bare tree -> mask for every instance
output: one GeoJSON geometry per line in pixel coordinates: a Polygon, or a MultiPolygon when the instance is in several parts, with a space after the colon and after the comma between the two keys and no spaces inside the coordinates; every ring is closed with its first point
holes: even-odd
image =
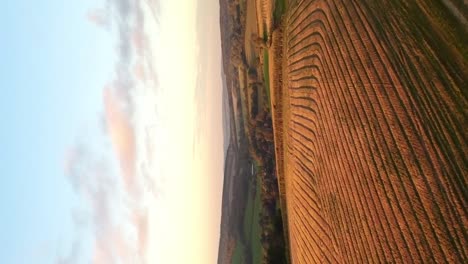
{"type": "Polygon", "coordinates": [[[259,34],[253,33],[251,35],[251,40],[256,47],[261,48],[268,48],[267,42],[262,38],[257,35],[259,34]]]}

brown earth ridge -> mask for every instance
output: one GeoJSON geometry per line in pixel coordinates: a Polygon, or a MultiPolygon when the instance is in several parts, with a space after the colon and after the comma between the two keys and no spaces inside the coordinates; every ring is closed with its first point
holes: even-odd
{"type": "Polygon", "coordinates": [[[466,29],[456,23],[444,7],[434,1],[352,1],[338,0],[334,1],[293,1],[280,29],[282,41],[272,44],[282,46],[282,57],[275,60],[278,70],[272,70],[272,79],[273,111],[278,175],[283,182],[292,263],[467,263],[467,143],[466,132],[467,110],[467,46],[466,29]]]}

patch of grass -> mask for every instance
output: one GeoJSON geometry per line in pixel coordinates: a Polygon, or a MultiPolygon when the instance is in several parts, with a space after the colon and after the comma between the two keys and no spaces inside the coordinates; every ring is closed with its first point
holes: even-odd
{"type": "Polygon", "coordinates": [[[286,0],[275,0],[275,6],[273,14],[273,17],[275,24],[280,22],[281,19],[283,14],[286,12],[286,0]]]}
{"type": "MultiPolygon", "coordinates": [[[[252,263],[262,263],[262,248],[260,240],[261,234],[261,229],[259,221],[260,219],[260,213],[262,209],[261,200],[261,179],[258,174],[254,191],[254,188],[249,188],[248,198],[244,216],[243,227],[243,234],[245,241],[245,245],[243,245],[239,242],[243,247],[247,247],[248,249],[242,248],[243,252],[238,253],[237,254],[242,254],[247,251],[252,253],[243,257],[252,256],[252,263]]],[[[233,258],[233,263],[239,263],[234,261],[234,260],[238,261],[239,257],[240,256],[236,256],[236,251],[235,251],[233,258]]],[[[259,172],[259,167],[255,163],[255,171],[259,172]]],[[[236,246],[236,250],[241,250],[236,246]]]]}
{"type": "Polygon", "coordinates": [[[268,101],[268,108],[270,108],[271,101],[270,94],[270,85],[269,66],[269,59],[268,50],[266,49],[263,50],[264,60],[263,69],[265,85],[264,85],[266,90],[268,101]]]}
{"type": "Polygon", "coordinates": [[[244,237],[247,241],[251,240],[250,236],[252,232],[252,225],[254,213],[254,200],[253,193],[250,189],[249,191],[248,198],[244,216],[243,226],[244,228],[243,233],[244,237]]]}
{"type": "Polygon", "coordinates": [[[244,251],[245,253],[244,246],[239,240],[238,242],[237,240],[233,255],[232,260],[232,264],[241,264],[245,263],[244,258],[245,258],[244,251]]]}
{"type": "Polygon", "coordinates": [[[253,212],[253,217],[252,224],[250,242],[251,240],[252,255],[253,263],[262,263],[262,246],[260,241],[261,233],[261,229],[259,221],[260,221],[260,211],[262,210],[261,199],[260,194],[261,196],[261,180],[259,176],[257,176],[257,180],[255,196],[253,212]]]}

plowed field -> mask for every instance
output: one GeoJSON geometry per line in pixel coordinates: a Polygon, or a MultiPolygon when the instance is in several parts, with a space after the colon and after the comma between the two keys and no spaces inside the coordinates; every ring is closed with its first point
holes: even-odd
{"type": "Polygon", "coordinates": [[[409,4],[404,1],[307,1],[293,1],[283,22],[283,50],[281,102],[273,109],[282,115],[281,126],[282,139],[274,139],[282,144],[279,158],[284,165],[278,166],[280,176],[284,177],[291,256],[293,263],[464,263],[468,260],[467,151],[467,77],[466,58],[454,47],[438,22],[436,7],[417,2],[409,4]]]}

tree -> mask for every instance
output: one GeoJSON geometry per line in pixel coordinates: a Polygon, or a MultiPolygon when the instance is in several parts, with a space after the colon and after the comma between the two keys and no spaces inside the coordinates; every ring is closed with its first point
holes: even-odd
{"type": "Polygon", "coordinates": [[[252,33],[251,36],[251,40],[254,45],[259,48],[268,48],[268,46],[265,40],[257,35],[256,33],[252,33]]]}
{"type": "Polygon", "coordinates": [[[241,54],[235,52],[231,52],[230,56],[230,60],[233,65],[237,67],[240,67],[245,66],[245,62],[243,58],[243,56],[241,56],[241,54]]]}

